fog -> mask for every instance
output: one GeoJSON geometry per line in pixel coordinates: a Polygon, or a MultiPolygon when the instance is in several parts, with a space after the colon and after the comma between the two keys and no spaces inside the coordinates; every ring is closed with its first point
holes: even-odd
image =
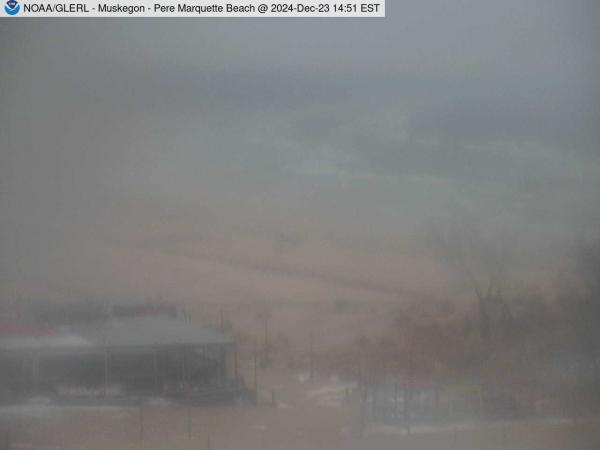
{"type": "MultiPolygon", "coordinates": [[[[476,322],[474,308],[502,292],[506,298],[543,297],[548,303],[587,284],[580,280],[582,248],[598,239],[600,216],[600,7],[595,0],[417,1],[387,2],[387,19],[159,20],[3,20],[0,24],[0,270],[0,299],[6,312],[23,302],[118,305],[165,301],[206,323],[229,322],[237,336],[263,336],[263,320],[230,305],[355,305],[388,305],[390,318],[449,302],[476,322]]],[[[333,325],[317,313],[290,309],[281,315],[270,310],[272,332],[306,348],[308,327],[334,337],[336,328],[356,327],[354,335],[342,333],[324,345],[328,350],[359,341],[380,326],[362,319],[333,325]]],[[[600,316],[591,316],[591,328],[598,327],[600,316]]]]}
{"type": "MultiPolygon", "coordinates": [[[[572,243],[582,231],[593,230],[598,219],[599,163],[599,66],[595,2],[473,2],[393,3],[385,20],[212,21],[63,21],[2,23],[1,105],[2,109],[1,286],[3,297],[141,299],[162,294],[185,302],[208,296],[225,300],[241,296],[278,299],[342,297],[365,298],[381,296],[378,289],[358,289],[357,284],[424,291],[441,270],[425,251],[420,231],[424,224],[454,222],[468,215],[539,251],[572,243]]],[[[544,263],[528,258],[526,268],[534,270],[544,263]]]]}

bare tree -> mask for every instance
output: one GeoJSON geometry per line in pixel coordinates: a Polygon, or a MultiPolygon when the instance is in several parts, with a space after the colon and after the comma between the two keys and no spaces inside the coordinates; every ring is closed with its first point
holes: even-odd
{"type": "Polygon", "coordinates": [[[567,313],[571,319],[571,326],[576,348],[583,358],[586,365],[592,369],[594,374],[594,383],[597,400],[600,400],[600,235],[594,239],[583,243],[578,246],[575,256],[575,264],[577,284],[576,288],[571,290],[571,297],[567,303],[568,308],[567,313]]]}
{"type": "Polygon", "coordinates": [[[505,330],[511,321],[512,315],[508,304],[503,297],[503,290],[506,280],[506,251],[505,240],[501,238],[491,239],[485,236],[475,222],[463,222],[458,225],[453,225],[442,228],[434,226],[430,228],[430,235],[437,249],[448,266],[457,272],[473,292],[477,300],[480,338],[486,347],[491,346],[492,334],[492,326],[494,317],[499,317],[505,330]]]}

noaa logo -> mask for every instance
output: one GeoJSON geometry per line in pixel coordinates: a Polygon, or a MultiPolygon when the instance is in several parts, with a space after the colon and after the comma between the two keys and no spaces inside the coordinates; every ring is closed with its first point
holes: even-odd
{"type": "Polygon", "coordinates": [[[6,4],[4,7],[6,14],[13,16],[19,13],[20,9],[20,5],[19,5],[17,0],[7,0],[6,4]]]}

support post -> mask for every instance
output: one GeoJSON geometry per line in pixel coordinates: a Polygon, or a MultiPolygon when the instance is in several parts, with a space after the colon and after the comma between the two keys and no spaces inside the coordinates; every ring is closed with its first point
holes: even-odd
{"type": "Polygon", "coordinates": [[[311,382],[314,378],[314,356],[313,339],[313,335],[312,330],[309,335],[309,375],[311,382]]]}
{"type": "Polygon", "coordinates": [[[109,353],[108,348],[104,348],[104,381],[103,394],[105,398],[108,394],[109,376],[109,353]]]}
{"type": "Polygon", "coordinates": [[[238,376],[238,350],[237,343],[234,343],[233,347],[234,355],[234,377],[237,384],[238,376]]]}
{"type": "Polygon", "coordinates": [[[452,449],[454,450],[458,450],[458,444],[457,446],[458,441],[457,436],[457,427],[455,424],[453,427],[453,442],[452,449]]]}
{"type": "Polygon", "coordinates": [[[182,347],[180,351],[181,353],[181,380],[182,386],[186,381],[186,355],[185,348],[182,347]]]}
{"type": "Polygon", "coordinates": [[[11,432],[10,423],[8,428],[6,428],[4,438],[4,445],[6,450],[10,450],[12,445],[11,432]]]}
{"type": "Polygon", "coordinates": [[[142,440],[144,439],[144,418],[143,405],[140,405],[139,412],[139,439],[142,440]]]}
{"type": "Polygon", "coordinates": [[[359,424],[359,437],[363,437],[367,422],[367,411],[368,389],[368,384],[363,379],[363,383],[361,393],[360,411],[359,424]]]}
{"type": "Polygon", "coordinates": [[[269,336],[268,319],[268,315],[269,314],[265,313],[264,320],[264,363],[265,367],[269,366],[270,362],[270,345],[269,336]]]}
{"type": "Polygon", "coordinates": [[[405,425],[409,435],[411,431],[411,416],[412,400],[413,378],[413,356],[412,351],[409,351],[408,358],[408,381],[405,387],[404,397],[405,409],[405,425]]]}
{"type": "Polygon", "coordinates": [[[267,450],[267,449],[266,430],[262,430],[261,435],[261,442],[262,450],[267,450]]]}
{"type": "Polygon", "coordinates": [[[257,358],[258,358],[257,351],[257,342],[255,338],[253,348],[253,357],[254,381],[254,393],[255,403],[257,406],[258,402],[258,377],[257,379],[258,372],[257,367],[258,363],[257,358]]]}
{"type": "Polygon", "coordinates": [[[394,384],[394,395],[393,414],[393,418],[396,419],[398,418],[398,384],[396,381],[394,384]]]}
{"type": "Polygon", "coordinates": [[[158,352],[156,348],[154,348],[153,351],[153,369],[154,385],[155,393],[159,394],[160,390],[159,387],[158,366],[158,352]]]}
{"type": "Polygon", "coordinates": [[[31,366],[32,374],[32,385],[34,393],[37,393],[39,389],[39,375],[40,377],[39,369],[40,363],[39,365],[40,358],[39,354],[35,353],[34,353],[32,357],[32,368],[31,366]]]}
{"type": "Polygon", "coordinates": [[[188,405],[187,410],[187,426],[188,436],[188,440],[191,440],[192,436],[192,430],[191,411],[191,405],[188,405]]]}
{"type": "Polygon", "coordinates": [[[225,349],[222,345],[219,349],[219,382],[220,386],[225,384],[226,374],[226,356],[225,349]]]}

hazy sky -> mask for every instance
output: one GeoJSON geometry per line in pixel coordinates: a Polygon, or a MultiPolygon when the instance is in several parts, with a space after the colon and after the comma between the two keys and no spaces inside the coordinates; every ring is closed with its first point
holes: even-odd
{"type": "Polygon", "coordinates": [[[548,249],[568,245],[600,222],[600,2],[547,0],[461,1],[389,1],[386,20],[194,20],[0,20],[0,294],[4,299],[17,297],[125,300],[161,296],[178,300],[308,299],[363,299],[445,295],[450,279],[427,244],[426,229],[473,221],[490,235],[501,234],[517,249],[516,258],[533,273],[549,270],[548,249]]]}

